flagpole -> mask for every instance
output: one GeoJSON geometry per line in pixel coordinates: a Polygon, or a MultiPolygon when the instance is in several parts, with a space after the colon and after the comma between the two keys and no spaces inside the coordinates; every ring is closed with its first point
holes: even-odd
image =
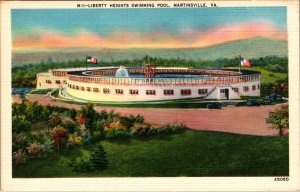
{"type": "Polygon", "coordinates": [[[241,63],[242,59],[240,54],[239,56],[240,60],[239,61],[239,73],[241,73],[241,63]]]}
{"type": "Polygon", "coordinates": [[[86,68],[86,72],[87,70],[87,53],[86,56],[86,60],[85,58],[86,68]]]}

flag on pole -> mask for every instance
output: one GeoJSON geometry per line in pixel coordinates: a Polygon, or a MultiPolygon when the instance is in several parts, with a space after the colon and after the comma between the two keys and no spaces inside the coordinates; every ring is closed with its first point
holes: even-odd
{"type": "Polygon", "coordinates": [[[97,58],[92,56],[87,56],[86,59],[87,63],[90,63],[97,64],[98,62],[97,58]]]}
{"type": "Polygon", "coordinates": [[[241,66],[246,67],[251,67],[251,64],[249,60],[245,59],[241,60],[241,66]]]}

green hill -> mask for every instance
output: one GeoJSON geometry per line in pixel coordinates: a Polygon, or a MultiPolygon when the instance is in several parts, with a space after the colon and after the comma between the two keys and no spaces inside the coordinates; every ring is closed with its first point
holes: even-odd
{"type": "Polygon", "coordinates": [[[170,49],[101,49],[81,48],[61,49],[37,51],[12,51],[12,65],[19,65],[33,63],[50,62],[66,61],[79,59],[83,60],[86,54],[96,56],[100,61],[111,61],[140,58],[144,57],[145,55],[149,55],[153,57],[169,58],[180,58],[188,60],[214,60],[220,58],[232,58],[241,55],[247,58],[257,58],[271,55],[280,56],[287,56],[288,51],[287,42],[258,37],[250,39],[234,41],[203,48],[170,49]]]}

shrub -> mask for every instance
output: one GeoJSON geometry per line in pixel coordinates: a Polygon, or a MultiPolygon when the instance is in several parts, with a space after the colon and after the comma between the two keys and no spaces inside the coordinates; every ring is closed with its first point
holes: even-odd
{"type": "Polygon", "coordinates": [[[178,133],[183,132],[187,129],[189,128],[184,124],[182,123],[171,123],[173,124],[168,124],[164,126],[164,128],[170,130],[170,132],[174,133],[178,133]]]}
{"type": "Polygon", "coordinates": [[[102,139],[104,135],[102,131],[95,131],[94,134],[93,139],[94,141],[98,141],[102,139]]]}
{"type": "Polygon", "coordinates": [[[25,119],[19,118],[18,119],[14,118],[12,120],[12,132],[16,133],[25,132],[29,130],[32,125],[30,122],[25,119]]]}
{"type": "Polygon", "coordinates": [[[139,115],[137,115],[135,119],[135,122],[139,123],[143,123],[144,121],[144,120],[143,116],[139,115]]]}
{"type": "Polygon", "coordinates": [[[29,155],[31,157],[38,157],[40,154],[41,153],[44,151],[44,146],[39,143],[33,143],[31,144],[27,147],[28,156],[29,155]]]}
{"type": "Polygon", "coordinates": [[[70,136],[68,140],[68,142],[71,146],[74,145],[81,145],[82,143],[82,137],[78,136],[70,136]]]}
{"type": "Polygon", "coordinates": [[[13,134],[12,141],[12,150],[15,152],[20,150],[25,151],[26,151],[27,148],[29,144],[28,139],[28,137],[23,133],[19,134],[13,134]]]}
{"type": "Polygon", "coordinates": [[[102,110],[100,113],[100,118],[103,119],[107,119],[108,118],[108,114],[106,110],[102,110]]]}
{"type": "Polygon", "coordinates": [[[65,122],[62,124],[63,127],[67,129],[69,133],[74,133],[75,130],[78,125],[75,121],[69,120],[65,122]]]}
{"type": "Polygon", "coordinates": [[[60,125],[62,123],[62,119],[61,118],[58,114],[55,113],[54,112],[49,120],[49,124],[53,127],[60,125]]]}
{"type": "Polygon", "coordinates": [[[108,132],[107,130],[106,137],[106,138],[111,139],[127,139],[131,136],[130,132],[124,129],[117,128],[114,128],[110,129],[108,132]]]}
{"type": "Polygon", "coordinates": [[[18,165],[26,162],[26,153],[21,150],[17,150],[19,151],[13,152],[12,157],[13,165],[18,165]]]}
{"type": "Polygon", "coordinates": [[[108,165],[108,161],[106,156],[106,152],[102,145],[100,144],[98,144],[94,152],[91,154],[90,158],[91,164],[92,162],[92,167],[96,170],[101,170],[106,169],[108,165]]]}
{"type": "Polygon", "coordinates": [[[51,134],[53,141],[54,145],[56,145],[59,150],[63,145],[65,145],[67,143],[68,139],[68,131],[64,128],[60,126],[55,127],[51,132],[51,134]]]}
{"type": "Polygon", "coordinates": [[[109,124],[109,125],[104,127],[105,132],[106,131],[109,131],[113,129],[123,129],[124,127],[121,123],[120,121],[114,121],[109,124]]]}
{"type": "Polygon", "coordinates": [[[279,134],[280,136],[284,136],[284,130],[290,129],[289,128],[289,106],[287,105],[281,105],[280,108],[276,108],[274,112],[270,112],[269,115],[268,120],[267,118],[267,123],[271,123],[272,124],[272,128],[277,129],[279,130],[279,134]]]}
{"type": "Polygon", "coordinates": [[[80,157],[76,158],[74,162],[72,164],[73,171],[80,172],[89,172],[93,170],[93,165],[89,157],[88,156],[86,157],[80,157]]]}
{"type": "Polygon", "coordinates": [[[86,121],[87,121],[86,117],[82,114],[81,114],[76,118],[77,122],[82,126],[85,125],[86,121]]]}
{"type": "Polygon", "coordinates": [[[72,166],[72,164],[71,160],[65,157],[60,157],[58,161],[58,164],[62,165],[66,167],[72,166]]]}
{"type": "Polygon", "coordinates": [[[72,109],[68,111],[68,116],[74,120],[76,120],[77,112],[73,107],[72,109]]]}

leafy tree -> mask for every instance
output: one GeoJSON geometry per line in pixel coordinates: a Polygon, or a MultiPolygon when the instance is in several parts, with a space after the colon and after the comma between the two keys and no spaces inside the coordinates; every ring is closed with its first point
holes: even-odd
{"type": "Polygon", "coordinates": [[[62,119],[61,118],[58,114],[55,113],[54,112],[49,120],[49,124],[53,127],[60,125],[62,123],[62,119]]]}
{"type": "Polygon", "coordinates": [[[139,123],[143,123],[144,121],[144,120],[143,116],[139,115],[137,115],[135,119],[135,122],[139,123]]]}
{"type": "Polygon", "coordinates": [[[101,144],[98,144],[96,147],[95,151],[91,154],[90,159],[92,163],[94,169],[97,170],[102,170],[107,168],[108,164],[108,162],[105,149],[103,147],[101,144]]]}
{"type": "Polygon", "coordinates": [[[19,133],[28,131],[32,125],[32,123],[31,123],[25,119],[21,118],[18,119],[14,118],[12,120],[12,132],[15,133],[19,133]]]}
{"type": "Polygon", "coordinates": [[[106,110],[102,110],[100,113],[100,118],[103,119],[107,119],[108,118],[108,114],[106,110]]]}
{"type": "Polygon", "coordinates": [[[289,127],[289,116],[288,105],[281,105],[280,108],[276,108],[274,112],[270,112],[268,117],[267,122],[272,124],[272,128],[280,130],[279,131],[279,135],[282,136],[284,135],[284,129],[288,129],[289,127]]]}
{"type": "Polygon", "coordinates": [[[82,114],[80,114],[76,119],[78,123],[82,126],[85,125],[86,121],[86,117],[82,114]]]}
{"type": "Polygon", "coordinates": [[[68,111],[68,113],[71,119],[72,118],[74,120],[75,120],[77,115],[77,111],[73,108],[72,109],[68,111]]]}
{"type": "Polygon", "coordinates": [[[18,120],[21,114],[22,116],[22,111],[23,113],[22,108],[22,106],[21,108],[22,104],[13,103],[12,106],[12,115],[16,117],[18,120]]]}
{"type": "Polygon", "coordinates": [[[86,120],[85,125],[88,130],[90,130],[91,135],[93,136],[93,134],[96,128],[96,124],[98,117],[99,119],[99,114],[97,112],[94,108],[94,105],[90,103],[88,103],[88,104],[82,107],[82,113],[86,118],[86,120]]]}
{"type": "Polygon", "coordinates": [[[51,132],[51,134],[53,141],[54,145],[57,146],[58,149],[60,149],[63,145],[67,143],[68,139],[68,131],[64,128],[60,126],[55,127],[51,132]]]}
{"type": "Polygon", "coordinates": [[[69,133],[74,133],[75,130],[78,125],[75,121],[69,120],[65,122],[62,124],[63,127],[67,129],[69,133]]]}

